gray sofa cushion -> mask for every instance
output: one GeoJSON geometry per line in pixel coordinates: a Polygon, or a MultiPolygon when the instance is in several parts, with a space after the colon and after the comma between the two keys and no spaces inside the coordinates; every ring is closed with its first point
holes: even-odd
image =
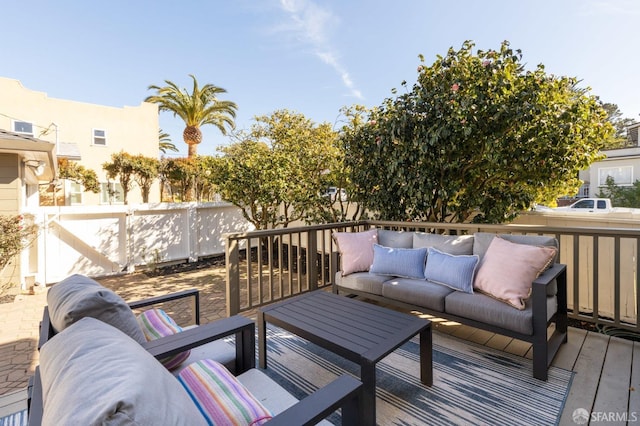
{"type": "Polygon", "coordinates": [[[473,254],[474,236],[470,235],[445,235],[416,232],[413,235],[413,248],[432,247],[443,252],[454,255],[469,255],[473,254]]]}
{"type": "Polygon", "coordinates": [[[146,339],[138,324],[135,316],[125,301],[113,291],[104,287],[97,282],[90,278],[79,274],[75,274],[52,286],[48,291],[47,300],[51,323],[57,333],[84,317],[93,317],[114,326],[141,344],[146,343],[146,339]]]}
{"type": "Polygon", "coordinates": [[[389,280],[389,276],[378,275],[367,272],[357,272],[346,276],[342,276],[341,272],[336,273],[335,281],[337,285],[354,290],[368,292],[377,295],[382,295],[382,285],[384,281],[389,280]]]}
{"type": "Polygon", "coordinates": [[[540,246],[548,246],[558,248],[558,242],[555,237],[549,236],[532,235],[500,234],[478,232],[474,234],[473,254],[478,255],[481,261],[494,237],[498,235],[502,238],[513,243],[540,246]]]}
{"type": "MultiPolygon", "coordinates": [[[[471,294],[460,292],[453,292],[446,297],[445,302],[445,312],[450,314],[475,320],[484,323],[500,327],[520,333],[533,336],[532,310],[530,301],[527,301],[525,309],[521,310],[516,309],[502,302],[485,295],[478,293],[471,294]]],[[[555,314],[557,307],[557,301],[555,297],[551,296],[547,298],[547,303],[548,321],[555,314]]]]}
{"type": "Polygon", "coordinates": [[[154,425],[168,424],[175,425],[198,425],[206,423],[187,393],[175,377],[140,345],[117,329],[94,318],[87,317],[76,322],[49,340],[42,348],[40,354],[40,368],[43,391],[43,425],[74,425],[123,424],[154,425]]]}
{"type": "Polygon", "coordinates": [[[399,248],[413,248],[413,232],[397,231],[388,230],[382,229],[378,229],[378,244],[386,247],[399,248]]]}
{"type": "Polygon", "coordinates": [[[396,278],[387,280],[382,286],[382,295],[387,298],[396,300],[414,305],[421,306],[427,309],[435,311],[444,312],[445,304],[445,298],[451,293],[456,291],[448,287],[428,281],[405,278],[396,278]]]}

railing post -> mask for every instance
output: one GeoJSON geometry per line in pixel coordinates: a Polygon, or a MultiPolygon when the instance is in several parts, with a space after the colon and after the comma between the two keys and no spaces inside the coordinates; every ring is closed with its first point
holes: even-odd
{"type": "Polygon", "coordinates": [[[237,239],[226,236],[225,254],[227,279],[226,280],[226,300],[227,316],[232,316],[238,314],[240,310],[240,288],[239,265],[239,244],[237,239]]]}
{"type": "Polygon", "coordinates": [[[309,287],[310,291],[318,289],[318,261],[317,238],[317,230],[311,230],[307,232],[307,275],[309,287]]]}

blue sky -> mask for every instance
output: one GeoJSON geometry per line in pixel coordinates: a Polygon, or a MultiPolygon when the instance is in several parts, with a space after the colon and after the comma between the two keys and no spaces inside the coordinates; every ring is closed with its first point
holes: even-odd
{"type": "MultiPolygon", "coordinates": [[[[408,0],[235,0],[231,1],[185,0],[35,1],[6,2],[2,5],[4,42],[0,46],[0,76],[20,80],[26,88],[47,93],[51,97],[118,107],[139,105],[152,92],[146,89],[150,84],[163,85],[166,79],[190,89],[189,73],[196,76],[200,84],[212,83],[229,91],[222,98],[238,103],[237,129],[248,129],[254,118],[284,108],[302,113],[315,122],[338,123],[340,107],[356,104],[379,106],[404,79],[411,85],[417,79],[418,54],[423,54],[428,65],[451,47],[459,49],[465,40],[473,40],[480,50],[496,49],[507,39],[513,48],[522,50],[524,63],[530,68],[542,62],[548,73],[576,77],[603,101],[617,104],[625,117],[640,120],[640,56],[638,52],[640,5],[638,0],[450,0],[446,1],[408,0]]],[[[160,127],[170,134],[181,155],[186,155],[186,146],[182,140],[183,122],[164,112],[160,117],[160,127]]],[[[198,153],[215,155],[217,147],[231,142],[211,126],[202,128],[204,137],[198,153]]]]}

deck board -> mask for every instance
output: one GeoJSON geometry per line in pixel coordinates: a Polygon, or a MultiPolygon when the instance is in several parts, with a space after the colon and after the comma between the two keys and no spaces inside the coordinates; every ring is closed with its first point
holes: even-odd
{"type": "Polygon", "coordinates": [[[599,387],[598,385],[608,346],[609,337],[600,334],[588,333],[579,355],[573,369],[575,373],[570,391],[566,401],[564,410],[560,420],[560,425],[567,425],[574,424],[572,417],[574,411],[581,408],[591,412],[599,387]]]}
{"type": "Polygon", "coordinates": [[[631,415],[635,413],[636,418],[640,421],[640,342],[634,342],[633,347],[630,381],[628,411],[631,415]]]}
{"type": "Polygon", "coordinates": [[[599,383],[599,388],[607,389],[607,392],[598,392],[594,404],[593,411],[597,413],[613,413],[614,417],[607,417],[607,425],[623,425],[627,423],[621,415],[627,411],[629,396],[630,376],[633,348],[633,342],[618,338],[611,338],[610,340],[599,383]]]}

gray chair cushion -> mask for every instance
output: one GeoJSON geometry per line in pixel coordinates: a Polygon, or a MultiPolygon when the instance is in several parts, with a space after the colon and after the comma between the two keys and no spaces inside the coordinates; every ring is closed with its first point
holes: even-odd
{"type": "Polygon", "coordinates": [[[92,317],[114,326],[141,344],[147,342],[138,324],[135,316],[125,301],[114,292],[104,287],[92,279],[83,275],[75,274],[52,286],[48,291],[47,300],[51,323],[55,331],[59,332],[84,317],[92,317]]]}
{"type": "Polygon", "coordinates": [[[421,306],[427,309],[440,312],[444,312],[445,304],[445,297],[455,291],[448,287],[428,281],[405,278],[390,279],[383,284],[382,289],[382,295],[387,298],[396,300],[414,305],[421,306]]]}
{"type": "Polygon", "coordinates": [[[470,235],[445,235],[415,232],[413,236],[413,248],[432,247],[442,252],[454,255],[469,255],[473,254],[474,236],[470,235]]]}
{"type": "Polygon", "coordinates": [[[413,248],[413,232],[397,231],[378,229],[378,244],[386,247],[399,248],[413,248]]]}
{"type": "MultiPolygon", "coordinates": [[[[446,313],[456,315],[503,328],[527,335],[533,335],[532,310],[530,301],[526,301],[526,306],[524,310],[518,310],[502,302],[480,293],[476,293],[472,294],[460,292],[453,292],[446,297],[445,302],[445,309],[446,313]]],[[[555,297],[547,297],[547,305],[548,321],[555,314],[557,307],[557,301],[555,297]]]]}
{"type": "Polygon", "coordinates": [[[336,284],[349,289],[371,293],[377,295],[382,295],[382,286],[383,282],[389,279],[389,276],[378,275],[367,272],[359,272],[344,276],[339,272],[335,276],[336,284]]]}
{"type": "Polygon", "coordinates": [[[122,332],[101,321],[88,317],[79,320],[49,340],[42,348],[40,354],[40,368],[43,391],[43,425],[70,425],[125,424],[154,425],[168,424],[177,425],[198,425],[206,423],[187,393],[177,379],[160,363],[137,343],[122,332]]]}

